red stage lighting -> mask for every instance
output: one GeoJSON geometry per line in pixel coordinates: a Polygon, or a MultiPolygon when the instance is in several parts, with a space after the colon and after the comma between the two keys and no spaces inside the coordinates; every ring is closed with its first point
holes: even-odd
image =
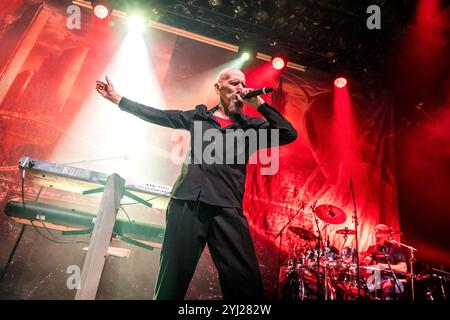
{"type": "Polygon", "coordinates": [[[285,62],[283,58],[279,57],[275,57],[272,61],[272,65],[274,69],[279,70],[283,69],[285,65],[285,62]]]}
{"type": "Polygon", "coordinates": [[[342,77],[338,77],[340,78],[335,79],[334,84],[337,88],[342,88],[346,86],[347,82],[348,81],[344,78],[342,77]]]}
{"type": "Polygon", "coordinates": [[[109,11],[108,7],[102,4],[98,4],[94,6],[93,10],[96,17],[100,19],[103,19],[107,17],[109,13],[109,11]]]}

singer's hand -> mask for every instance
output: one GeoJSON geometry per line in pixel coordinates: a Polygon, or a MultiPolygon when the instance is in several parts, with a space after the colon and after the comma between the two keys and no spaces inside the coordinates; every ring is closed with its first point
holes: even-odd
{"type": "Polygon", "coordinates": [[[106,82],[101,81],[97,80],[96,83],[96,89],[103,97],[112,102],[118,105],[122,97],[115,92],[113,85],[108,76],[105,77],[106,82]]]}
{"type": "Polygon", "coordinates": [[[248,104],[256,108],[256,109],[264,103],[265,101],[259,96],[254,97],[247,99],[244,100],[240,95],[240,94],[244,95],[253,90],[255,90],[251,88],[243,88],[242,92],[241,93],[237,95],[237,99],[239,102],[248,104]]]}

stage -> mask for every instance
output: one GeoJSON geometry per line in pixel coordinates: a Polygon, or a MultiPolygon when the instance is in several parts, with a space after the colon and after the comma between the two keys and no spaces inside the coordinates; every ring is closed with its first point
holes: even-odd
{"type": "MultiPolygon", "coordinates": [[[[228,1],[37,1],[14,0],[0,7],[0,267],[0,299],[13,300],[151,300],[155,298],[168,221],[167,212],[175,200],[203,202],[218,209],[234,208],[245,221],[239,232],[251,235],[266,300],[351,301],[386,300],[387,290],[395,300],[448,300],[450,277],[450,132],[450,3],[436,0],[401,1],[228,1]],[[237,130],[246,134],[245,146],[257,146],[242,153],[244,163],[216,156],[238,139],[237,130]],[[223,137],[192,124],[200,120],[220,131],[223,137]],[[264,136],[261,129],[279,130],[264,136]],[[203,133],[198,144],[193,133],[203,133]],[[233,100],[224,100],[229,88],[233,100]],[[226,105],[241,106],[236,112],[226,105]]],[[[231,281],[222,273],[233,265],[231,257],[219,255],[224,248],[208,238],[193,274],[184,298],[188,300],[222,300],[224,283],[241,283],[249,277],[238,273],[231,281]]],[[[227,235],[224,246],[234,245],[243,265],[252,245],[237,244],[227,235]]],[[[207,237],[220,233],[211,226],[207,237]]]]}

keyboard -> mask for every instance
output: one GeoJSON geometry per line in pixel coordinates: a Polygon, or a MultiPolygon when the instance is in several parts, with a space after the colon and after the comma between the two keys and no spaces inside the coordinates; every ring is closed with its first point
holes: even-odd
{"type": "MultiPolygon", "coordinates": [[[[61,164],[54,163],[25,156],[19,160],[19,169],[25,170],[25,176],[35,184],[38,185],[76,193],[82,193],[102,187],[106,184],[109,174],[61,164]]],[[[159,184],[138,182],[124,178],[126,182],[125,185],[126,190],[151,203],[152,207],[162,209],[166,208],[169,200],[172,187],[159,184]]]]}

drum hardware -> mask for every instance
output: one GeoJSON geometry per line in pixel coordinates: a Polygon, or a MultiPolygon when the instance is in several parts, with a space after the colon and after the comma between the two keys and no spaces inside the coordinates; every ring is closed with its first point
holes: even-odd
{"type": "MultiPolygon", "coordinates": [[[[383,273],[385,273],[391,275],[392,273],[392,271],[387,269],[384,269],[373,266],[368,266],[360,265],[359,268],[364,270],[373,271],[377,271],[383,273]]],[[[393,272],[398,276],[396,277],[401,276],[406,278],[410,278],[411,277],[410,273],[407,273],[399,271],[393,270],[393,272]]],[[[357,268],[356,264],[353,264],[348,266],[350,268],[356,269],[357,268]]]]}
{"type": "MultiPolygon", "coordinates": [[[[427,300],[446,300],[447,298],[446,288],[446,284],[450,282],[450,273],[440,269],[434,268],[426,268],[428,269],[416,275],[416,280],[421,282],[426,280],[426,289],[425,293],[427,300]],[[438,284],[435,283],[433,284],[427,281],[431,279],[438,280],[438,284]],[[437,296],[434,295],[437,294],[437,296]]],[[[443,266],[440,267],[443,268],[443,266]]]]}
{"type": "Polygon", "coordinates": [[[354,208],[352,217],[354,225],[355,237],[356,260],[357,268],[357,278],[358,300],[361,299],[360,290],[361,292],[360,280],[359,282],[360,276],[360,268],[359,253],[359,249],[358,228],[358,224],[359,226],[357,211],[355,196],[353,188],[353,182],[351,177],[350,180],[349,187],[351,192],[353,203],[353,208],[354,208]]]}
{"type": "Polygon", "coordinates": [[[347,217],[344,211],[335,206],[331,205],[324,204],[319,206],[314,209],[314,211],[315,215],[321,220],[329,224],[341,224],[345,222],[347,217]]]}
{"type": "MultiPolygon", "coordinates": [[[[327,255],[330,249],[329,246],[329,238],[327,234],[327,229],[329,224],[341,224],[345,222],[347,217],[343,210],[335,206],[326,204],[323,204],[316,207],[312,207],[312,209],[317,229],[319,235],[317,243],[317,271],[320,275],[320,258],[321,254],[320,252],[322,243],[322,239],[318,222],[318,218],[324,222],[324,242],[323,244],[325,260],[323,271],[324,271],[324,299],[327,300],[328,298],[328,262],[327,255]]],[[[320,288],[320,276],[317,279],[317,287],[320,288]]]]}
{"type": "Polygon", "coordinates": [[[344,235],[344,237],[347,237],[347,235],[355,235],[356,233],[356,231],[351,229],[349,229],[346,227],[347,228],[337,230],[336,233],[342,235],[344,235]]]}
{"type": "MultiPolygon", "coordinates": [[[[297,234],[300,238],[308,241],[317,240],[315,246],[306,245],[301,248],[297,246],[294,247],[294,258],[289,260],[289,266],[285,271],[286,280],[283,294],[285,298],[291,299],[308,300],[322,299],[329,300],[337,299],[342,300],[353,300],[362,299],[379,300],[383,298],[378,296],[379,289],[374,291],[369,280],[377,281],[375,277],[369,276],[361,270],[378,272],[382,275],[391,277],[396,292],[404,292],[403,281],[411,282],[411,290],[415,280],[421,281],[431,277],[443,279],[443,283],[450,280],[450,273],[438,270],[417,275],[397,271],[389,264],[389,253],[360,251],[357,255],[355,247],[345,247],[345,241],[341,251],[331,245],[328,239],[329,224],[325,223],[322,229],[317,228],[320,236],[315,236],[312,231],[304,228],[292,226],[289,230],[297,234]],[[388,263],[387,268],[379,268],[374,266],[358,265],[356,257],[361,258],[371,256],[374,260],[385,259],[388,263]],[[320,241],[325,238],[328,241],[320,241]]],[[[434,293],[440,296],[437,298],[446,297],[444,285],[432,287],[425,283],[428,287],[424,293],[428,299],[435,299],[434,293]]],[[[345,228],[336,230],[336,234],[346,236],[356,234],[355,230],[345,228]]],[[[413,254],[416,249],[409,246],[405,248],[411,248],[413,254]]],[[[315,221],[318,225],[319,219],[315,215],[315,221]]],[[[392,240],[390,242],[398,244],[392,240]]]]}
{"type": "MultiPolygon", "coordinates": [[[[321,284],[320,281],[320,252],[321,248],[322,236],[320,230],[318,216],[316,215],[316,211],[318,207],[315,207],[315,205],[311,205],[311,207],[313,215],[317,230],[318,236],[316,244],[317,260],[317,279],[316,283],[317,291],[317,299],[319,299],[319,289],[321,284]]],[[[324,219],[325,218],[326,214],[324,210],[320,210],[324,219]]],[[[325,289],[325,300],[327,297],[327,289],[325,289]]],[[[325,280],[324,285],[327,283],[325,280]]]]}
{"type": "Polygon", "coordinates": [[[289,228],[288,229],[299,236],[304,240],[309,241],[315,240],[317,238],[312,231],[305,229],[301,227],[295,226],[289,226],[289,228]]]}
{"type": "MultiPolygon", "coordinates": [[[[278,270],[280,269],[281,265],[281,260],[282,240],[282,235],[284,231],[290,224],[297,215],[305,208],[305,204],[303,200],[302,201],[302,205],[292,216],[287,222],[281,229],[278,234],[274,237],[274,241],[275,240],[279,237],[279,242],[278,261],[278,270]]],[[[279,289],[279,284],[277,281],[277,292],[279,289]]]]}
{"type": "Polygon", "coordinates": [[[356,234],[356,231],[354,230],[348,229],[348,227],[343,228],[345,229],[340,229],[336,231],[336,234],[339,234],[344,236],[344,241],[341,247],[341,251],[339,252],[343,253],[345,246],[346,243],[348,238],[348,235],[352,235],[356,234]]]}
{"type": "MultiPolygon", "coordinates": [[[[309,230],[300,226],[289,226],[289,230],[297,235],[302,239],[309,242],[314,241],[316,246],[303,246],[301,254],[297,251],[299,247],[295,246],[292,264],[286,271],[286,288],[284,296],[297,299],[333,299],[340,298],[352,300],[364,298],[369,299],[375,299],[369,289],[369,284],[361,274],[361,270],[372,271],[378,271],[392,277],[395,287],[402,291],[398,276],[405,276],[414,281],[414,274],[403,274],[395,271],[389,263],[388,255],[381,253],[358,252],[358,242],[354,248],[345,246],[349,235],[353,235],[357,238],[358,219],[353,188],[350,184],[353,199],[354,209],[352,219],[355,227],[351,229],[347,227],[336,230],[336,234],[344,236],[344,242],[340,251],[329,243],[329,225],[343,223],[347,219],[344,211],[332,205],[322,205],[315,207],[311,205],[316,230],[309,230]],[[374,259],[383,258],[388,262],[388,268],[382,269],[371,266],[360,266],[360,258],[370,256],[374,259]],[[319,220],[323,222],[322,229],[319,225],[319,220]]],[[[401,234],[401,232],[390,228],[388,234],[393,235],[401,234]]],[[[298,213],[296,213],[288,222],[281,232],[285,229],[298,213]]],[[[412,254],[416,249],[402,244],[396,243],[413,249],[412,254]]]]}
{"type": "MultiPolygon", "coordinates": [[[[410,253],[409,263],[410,263],[411,286],[411,297],[414,302],[415,298],[415,294],[414,285],[415,280],[414,271],[414,262],[416,261],[414,256],[414,252],[418,250],[417,249],[411,246],[402,243],[392,239],[388,242],[402,246],[408,249],[410,253]]],[[[391,236],[394,234],[398,234],[399,236],[402,232],[392,230],[392,228],[390,228],[390,232],[391,236]]]]}

